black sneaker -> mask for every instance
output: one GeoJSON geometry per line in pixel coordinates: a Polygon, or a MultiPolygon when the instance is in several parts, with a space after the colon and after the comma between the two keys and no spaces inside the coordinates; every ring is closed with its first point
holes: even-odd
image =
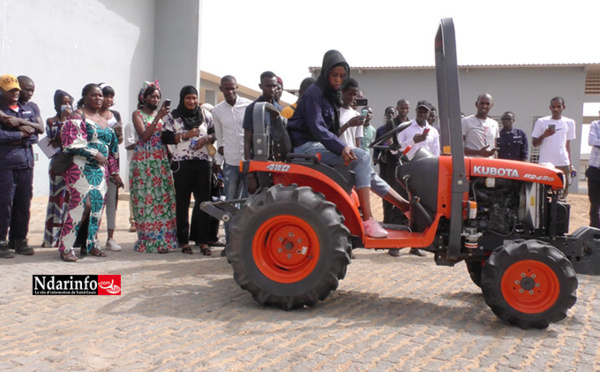
{"type": "Polygon", "coordinates": [[[8,242],[5,240],[0,240],[0,258],[13,258],[15,255],[16,254],[9,250],[8,246],[8,242]]]}
{"type": "Polygon", "coordinates": [[[35,253],[34,252],[33,248],[29,247],[27,243],[27,239],[17,239],[15,242],[15,253],[23,255],[32,255],[35,253]]]}

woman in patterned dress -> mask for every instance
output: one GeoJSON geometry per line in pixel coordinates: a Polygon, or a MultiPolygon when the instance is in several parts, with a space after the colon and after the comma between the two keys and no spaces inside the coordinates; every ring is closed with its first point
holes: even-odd
{"type": "Polygon", "coordinates": [[[145,82],[138,97],[138,109],[132,115],[133,124],[138,136],[130,166],[130,195],[138,238],[135,244],[135,251],[153,253],[154,252],[165,253],[178,249],[176,229],[175,198],[173,179],[169,165],[167,148],[163,143],[161,137],[163,126],[162,118],[169,113],[169,107],[165,104],[157,111],[161,98],[161,94],[157,82],[153,83],[145,82]]]}
{"type": "MultiPolygon", "coordinates": [[[[53,173],[50,165],[49,174],[49,197],[48,201],[44,235],[42,245],[42,247],[57,247],[64,214],[67,206],[65,196],[66,188],[63,175],[53,173]]],[[[54,148],[61,148],[60,131],[62,123],[71,115],[74,99],[71,95],[59,89],[55,91],[54,100],[54,107],[57,115],[46,120],[46,134],[54,148]]],[[[54,157],[49,161],[52,163],[54,157]]]]}
{"type": "Polygon", "coordinates": [[[97,84],[87,84],[82,91],[82,98],[78,104],[79,109],[64,122],[61,129],[61,139],[64,150],[73,155],[73,165],[64,173],[64,179],[67,187],[68,199],[68,208],[64,218],[59,241],[59,251],[62,259],[69,262],[78,261],[73,247],[83,219],[88,219],[88,231],[85,243],[81,246],[81,253],[102,257],[106,256],[100,246],[97,235],[104,207],[104,200],[109,176],[121,183],[118,164],[118,146],[117,137],[106,121],[98,114],[103,102],[102,92],[97,84]]]}
{"type": "Polygon", "coordinates": [[[192,234],[200,248],[203,255],[212,255],[211,251],[207,244],[210,230],[210,216],[198,208],[203,201],[210,201],[211,193],[211,175],[212,159],[208,152],[206,145],[209,142],[214,144],[215,138],[212,117],[198,106],[198,91],[192,86],[184,86],[180,93],[180,101],[178,107],[165,120],[165,127],[163,133],[163,140],[167,143],[175,143],[176,147],[173,156],[172,167],[176,193],[177,223],[177,238],[184,254],[193,254],[192,249],[189,245],[190,236],[189,209],[192,193],[194,197],[194,212],[198,217],[197,229],[192,234]]]}

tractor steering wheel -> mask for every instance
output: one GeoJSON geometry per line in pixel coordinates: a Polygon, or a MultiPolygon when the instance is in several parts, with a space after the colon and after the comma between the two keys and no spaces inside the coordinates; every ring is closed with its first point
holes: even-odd
{"type": "Polygon", "coordinates": [[[399,146],[395,143],[389,146],[382,144],[386,141],[396,135],[410,126],[412,122],[407,122],[400,124],[395,128],[387,132],[380,137],[375,139],[368,147],[371,148],[384,151],[391,150],[398,151],[400,150],[399,146]]]}

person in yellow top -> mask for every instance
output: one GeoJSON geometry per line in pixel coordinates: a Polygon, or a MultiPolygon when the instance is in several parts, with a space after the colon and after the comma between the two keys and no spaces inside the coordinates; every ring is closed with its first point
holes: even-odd
{"type": "Polygon", "coordinates": [[[304,93],[315,81],[316,80],[310,77],[309,78],[305,78],[301,83],[299,90],[299,97],[297,101],[293,104],[292,105],[285,108],[281,111],[281,115],[286,118],[290,119],[294,113],[298,103],[300,99],[304,93]]]}

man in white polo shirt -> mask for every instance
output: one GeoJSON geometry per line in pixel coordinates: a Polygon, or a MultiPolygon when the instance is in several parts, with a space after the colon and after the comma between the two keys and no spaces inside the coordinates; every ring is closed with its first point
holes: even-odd
{"type": "Polygon", "coordinates": [[[569,118],[562,116],[562,112],[565,108],[565,100],[561,97],[553,97],[550,103],[551,116],[542,117],[536,121],[532,134],[532,138],[533,146],[539,147],[539,163],[550,163],[565,173],[566,185],[562,199],[566,199],[570,182],[570,174],[576,170],[571,164],[570,155],[570,141],[576,138],[575,125],[575,121],[569,118]]]}
{"type": "Polygon", "coordinates": [[[464,142],[464,146],[465,155],[475,157],[486,157],[491,158],[495,156],[497,149],[497,140],[499,137],[499,127],[498,122],[488,116],[489,112],[493,106],[493,98],[489,93],[480,94],[475,104],[477,110],[477,114],[462,118],[462,130],[464,142]]]}
{"type": "MultiPolygon", "coordinates": [[[[252,101],[237,94],[238,86],[235,77],[227,75],[221,78],[221,84],[219,88],[223,94],[225,100],[215,106],[212,111],[213,119],[218,146],[218,153],[224,157],[223,169],[224,181],[224,187],[226,200],[232,200],[247,197],[247,178],[239,169],[239,162],[244,159],[244,131],[242,125],[246,109],[252,101]]],[[[229,244],[229,226],[227,222],[225,225],[226,240],[229,244]]],[[[225,248],[220,254],[225,256],[225,248]]]]}
{"type": "Polygon", "coordinates": [[[427,120],[430,112],[433,108],[432,104],[426,100],[422,100],[417,103],[415,118],[412,121],[410,126],[398,134],[398,142],[402,145],[402,149],[411,148],[406,154],[409,160],[413,158],[416,152],[421,148],[425,148],[430,151],[433,155],[440,156],[439,133],[436,128],[429,124],[427,120]]]}
{"type": "MultiPolygon", "coordinates": [[[[439,133],[436,128],[430,125],[427,120],[432,109],[433,105],[428,100],[422,100],[418,102],[415,110],[416,114],[415,118],[411,121],[411,125],[397,135],[398,142],[404,151],[408,148],[411,148],[406,154],[409,160],[413,158],[416,153],[420,148],[424,148],[430,151],[434,156],[440,156],[440,150],[439,133]]],[[[426,255],[419,249],[415,248],[411,248],[409,253],[421,257],[426,255]]],[[[399,250],[395,249],[391,249],[387,252],[391,255],[395,257],[399,256],[399,250]]]]}

